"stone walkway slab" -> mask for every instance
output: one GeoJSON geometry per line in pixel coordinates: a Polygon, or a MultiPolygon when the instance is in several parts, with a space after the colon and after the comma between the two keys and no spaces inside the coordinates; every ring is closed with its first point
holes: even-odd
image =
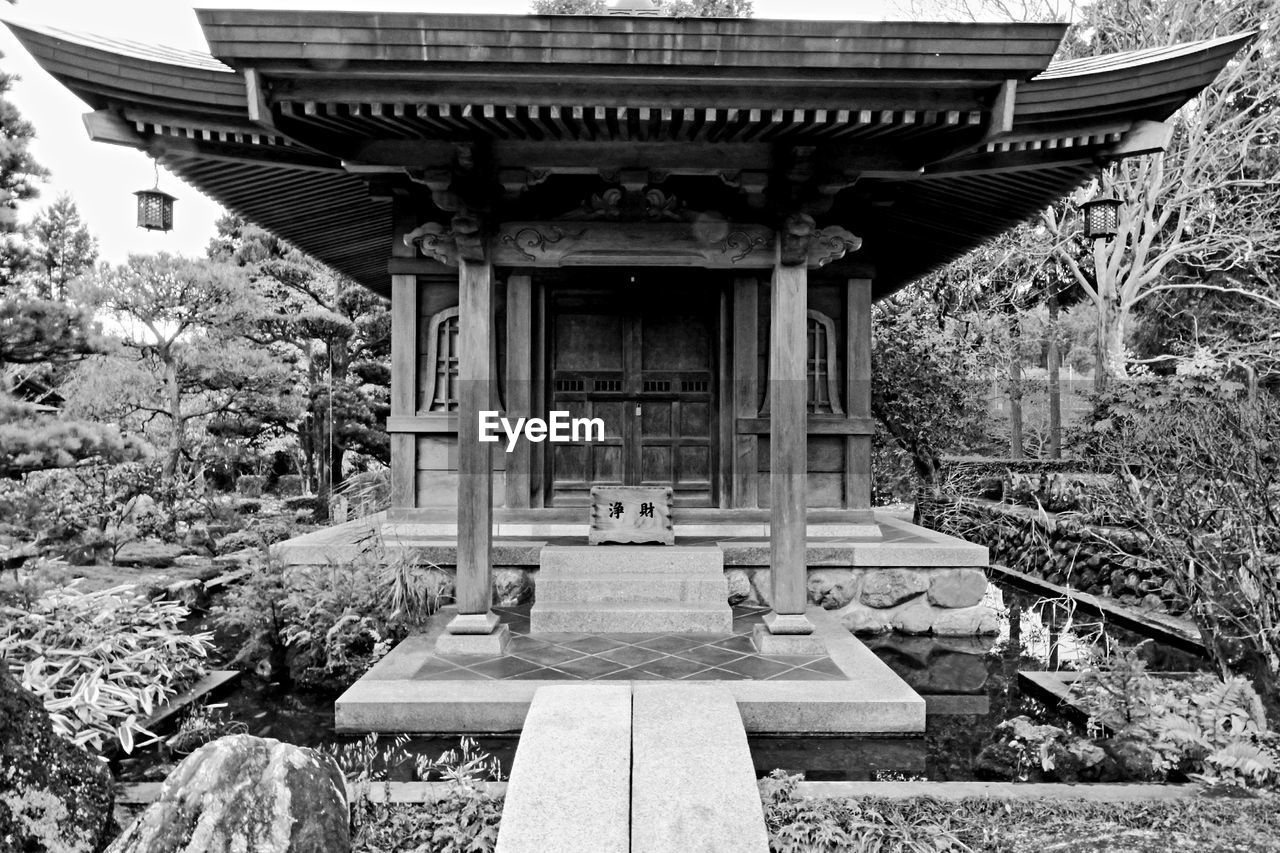
{"type": "Polygon", "coordinates": [[[632,698],[628,684],[551,686],[539,689],[531,702],[508,782],[496,849],[498,853],[625,853],[630,849],[632,698]]]}
{"type": "Polygon", "coordinates": [[[767,853],[769,847],[762,806],[745,732],[733,695],[724,686],[705,684],[636,683],[633,687],[631,833],[631,853],[767,853]]]}

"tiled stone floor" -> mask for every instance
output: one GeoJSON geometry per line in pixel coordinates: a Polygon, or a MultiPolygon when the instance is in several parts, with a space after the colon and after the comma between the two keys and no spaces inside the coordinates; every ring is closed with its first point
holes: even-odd
{"type": "Polygon", "coordinates": [[[838,681],[846,677],[829,657],[758,655],[750,637],[753,627],[768,609],[748,606],[734,606],[733,634],[529,634],[529,606],[493,609],[511,630],[512,640],[503,656],[430,656],[413,676],[417,680],[445,681],[476,680],[700,680],[838,681]]]}

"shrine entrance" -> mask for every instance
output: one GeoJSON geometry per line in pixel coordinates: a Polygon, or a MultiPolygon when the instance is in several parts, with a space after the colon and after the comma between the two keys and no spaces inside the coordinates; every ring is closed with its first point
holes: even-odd
{"type": "Polygon", "coordinates": [[[549,394],[548,409],[569,411],[572,417],[602,418],[605,424],[605,441],[546,444],[548,493],[552,506],[586,506],[591,486],[671,486],[676,506],[707,507],[715,506],[716,428],[716,353],[719,288],[707,285],[705,272],[699,281],[687,280],[687,271],[642,270],[606,270],[591,284],[574,282],[551,286],[548,292],[549,394]]]}

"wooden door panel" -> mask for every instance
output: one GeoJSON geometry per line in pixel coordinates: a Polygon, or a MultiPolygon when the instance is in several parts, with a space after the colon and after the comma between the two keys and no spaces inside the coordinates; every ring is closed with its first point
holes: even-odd
{"type": "Polygon", "coordinates": [[[559,312],[552,318],[551,409],[568,409],[574,417],[600,417],[605,423],[606,441],[554,446],[549,450],[551,495],[553,505],[586,505],[591,485],[672,486],[677,506],[713,506],[715,429],[713,337],[715,316],[699,294],[656,286],[639,290],[566,293],[552,299],[559,312]],[[684,314],[668,314],[672,305],[685,307],[684,314]]]}
{"type": "Polygon", "coordinates": [[[704,484],[709,484],[711,479],[711,454],[709,445],[699,446],[682,445],[679,450],[679,465],[676,482],[680,486],[704,484]]]}

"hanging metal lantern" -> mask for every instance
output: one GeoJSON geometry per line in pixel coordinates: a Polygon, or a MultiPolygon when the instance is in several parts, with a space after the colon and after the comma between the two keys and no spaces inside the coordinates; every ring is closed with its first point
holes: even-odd
{"type": "Polygon", "coordinates": [[[1119,199],[1105,196],[1083,203],[1080,208],[1084,216],[1084,235],[1087,239],[1108,238],[1114,238],[1118,231],[1118,217],[1121,203],[1119,199]]]}
{"type": "Polygon", "coordinates": [[[149,230],[171,231],[173,225],[173,205],[175,197],[156,188],[148,190],[142,190],[134,193],[137,198],[137,226],[149,230]]]}
{"type": "Polygon", "coordinates": [[[138,191],[133,194],[137,197],[137,226],[148,230],[171,231],[173,226],[173,205],[175,197],[160,190],[158,186],[159,181],[158,162],[152,160],[155,174],[155,183],[152,189],[138,191]]]}

